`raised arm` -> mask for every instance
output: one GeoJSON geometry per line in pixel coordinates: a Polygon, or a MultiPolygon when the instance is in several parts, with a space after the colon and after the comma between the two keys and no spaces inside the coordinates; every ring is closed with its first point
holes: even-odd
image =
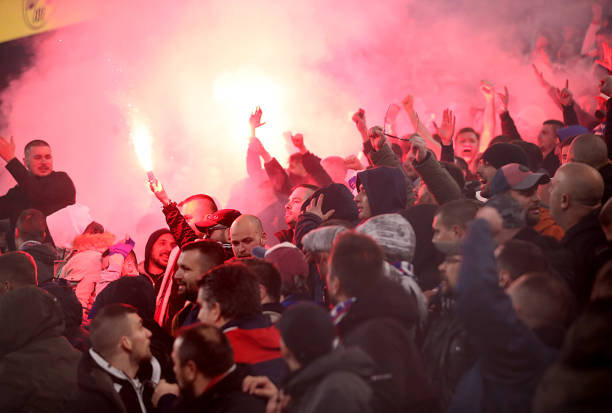
{"type": "Polygon", "coordinates": [[[402,102],[403,107],[409,118],[411,122],[416,133],[426,139],[427,145],[428,148],[433,151],[437,158],[440,159],[441,153],[441,147],[439,143],[433,139],[432,135],[422,122],[421,122],[417,113],[414,108],[414,99],[412,95],[407,95],[402,102]]]}
{"type": "Polygon", "coordinates": [[[500,115],[502,134],[510,137],[516,140],[522,140],[522,139],[508,110],[510,97],[509,92],[507,86],[504,86],[504,93],[497,93],[503,107],[503,111],[500,115]]]}
{"type": "Polygon", "coordinates": [[[162,204],[162,210],[169,228],[177,244],[181,248],[188,243],[197,239],[198,237],[194,230],[189,225],[180,211],[176,203],[171,201],[166,192],[162,184],[156,179],[149,182],[151,191],[162,204]]]}
{"type": "Polygon", "coordinates": [[[483,123],[483,128],[480,139],[479,152],[484,152],[488,147],[495,134],[496,122],[495,99],[495,91],[494,86],[492,83],[485,81],[481,81],[480,89],[485,98],[485,105],[483,123]]]}
{"type": "Polygon", "coordinates": [[[321,159],[309,151],[307,149],[304,143],[304,136],[300,133],[291,136],[291,140],[293,144],[303,156],[302,161],[304,168],[308,174],[316,183],[320,187],[324,187],[333,183],[333,181],[322,166],[321,163],[321,159]]]}

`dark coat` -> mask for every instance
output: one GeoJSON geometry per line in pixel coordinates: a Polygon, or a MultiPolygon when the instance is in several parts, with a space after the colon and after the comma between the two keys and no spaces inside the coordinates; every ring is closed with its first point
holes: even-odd
{"type": "Polygon", "coordinates": [[[407,204],[407,195],[406,180],[404,175],[400,169],[384,166],[378,167],[359,172],[357,176],[356,184],[358,189],[361,184],[367,194],[372,216],[391,213],[397,213],[405,209],[407,204]]]}
{"type": "Polygon", "coordinates": [[[21,162],[14,158],[6,164],[6,168],[16,180],[17,185],[10,189],[4,196],[0,197],[0,219],[10,218],[10,227],[6,238],[10,250],[15,250],[14,235],[14,230],[17,219],[23,210],[30,208],[37,209],[47,216],[67,206],[75,203],[76,191],[73,183],[68,175],[64,172],[52,172],[47,176],[39,177],[30,173],[21,162]]]}
{"type": "Polygon", "coordinates": [[[51,245],[34,242],[25,242],[20,248],[20,250],[26,252],[31,255],[36,263],[37,269],[37,279],[39,285],[54,278],[54,263],[58,258],[57,251],[51,245]]]}
{"type": "MultiPolygon", "coordinates": [[[[79,363],[77,376],[79,389],[77,395],[71,404],[69,411],[76,413],[139,413],[141,410],[135,390],[127,380],[114,379],[95,362],[88,351],[84,353],[79,363]],[[122,386],[118,393],[114,387],[114,382],[122,386]]],[[[158,375],[159,371],[155,372],[151,363],[143,362],[137,376],[143,385],[143,401],[148,412],[153,411],[151,400],[155,384],[150,381],[153,375],[158,375]]]]}
{"type": "Polygon", "coordinates": [[[573,254],[575,279],[571,285],[572,289],[576,296],[579,307],[582,307],[588,302],[597,273],[607,261],[612,260],[612,247],[606,238],[600,226],[598,219],[598,210],[587,215],[578,223],[566,231],[565,235],[561,242],[564,247],[573,254]]]}
{"type": "Polygon", "coordinates": [[[414,328],[418,320],[416,304],[404,289],[398,287],[396,282],[384,278],[371,288],[371,293],[366,296],[358,297],[356,301],[337,325],[337,330],[341,340],[346,347],[356,346],[370,356],[378,366],[374,374],[380,379],[371,384],[374,391],[374,410],[378,412],[415,411],[436,411],[422,363],[414,343],[414,328]]]}
{"type": "Polygon", "coordinates": [[[64,412],[67,403],[72,398],[77,387],[76,376],[78,362],[80,355],[62,335],[64,331],[63,314],[57,299],[48,293],[37,287],[32,286],[17,289],[0,295],[0,325],[2,329],[0,336],[0,412],[64,412]]]}
{"type": "Polygon", "coordinates": [[[286,381],[283,389],[291,398],[288,410],[294,413],[326,413],[338,412],[367,413],[372,412],[372,404],[373,392],[368,383],[370,377],[374,370],[374,363],[363,351],[357,348],[346,349],[341,347],[328,354],[316,359],[291,375],[286,381]]]}
{"type": "Polygon", "coordinates": [[[280,333],[273,325],[268,316],[261,314],[232,321],[223,326],[222,330],[225,334],[230,342],[234,353],[234,359],[236,363],[250,364],[253,375],[262,375],[266,376],[277,385],[283,380],[288,373],[288,368],[281,355],[280,348],[280,333]]]}
{"type": "Polygon", "coordinates": [[[266,406],[266,400],[242,392],[242,382],[249,370],[243,366],[237,365],[235,370],[214,385],[203,394],[197,398],[189,401],[182,399],[177,399],[174,409],[168,409],[167,405],[172,398],[167,396],[160,400],[160,412],[172,411],[174,413],[194,413],[198,412],[215,413],[261,413],[265,412],[266,406]]]}
{"type": "Polygon", "coordinates": [[[478,359],[474,367],[467,372],[460,381],[448,412],[530,412],[532,400],[536,385],[547,367],[553,362],[557,352],[543,343],[523,322],[516,313],[509,297],[499,285],[494,254],[494,242],[488,223],[480,218],[471,223],[463,245],[463,259],[455,292],[457,314],[478,350],[478,359]]]}
{"type": "Polygon", "coordinates": [[[612,196],[612,163],[610,163],[598,169],[603,179],[604,183],[604,194],[602,200],[602,206],[612,196]]]}

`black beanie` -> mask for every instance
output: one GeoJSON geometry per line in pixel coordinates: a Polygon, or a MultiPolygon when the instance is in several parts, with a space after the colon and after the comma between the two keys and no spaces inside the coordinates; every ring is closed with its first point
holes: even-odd
{"type": "Polygon", "coordinates": [[[158,239],[161,236],[167,233],[172,233],[168,228],[163,228],[153,232],[150,236],[146,244],[144,253],[145,257],[144,260],[144,266],[145,272],[148,267],[149,262],[152,248],[154,244],[158,239]]]}
{"type": "Polygon", "coordinates": [[[529,166],[528,158],[524,150],[519,146],[509,143],[499,143],[491,146],[485,151],[481,159],[485,161],[493,167],[499,169],[505,165],[512,163],[518,163],[527,166],[529,166]]]}
{"type": "Polygon", "coordinates": [[[324,195],[322,211],[324,213],[332,209],[336,210],[330,218],[331,219],[338,219],[353,222],[358,221],[358,210],[351,192],[344,184],[333,183],[328,186],[315,191],[312,196],[307,199],[302,205],[301,210],[304,212],[313,199],[317,199],[320,195],[324,195]]]}
{"type": "Polygon", "coordinates": [[[285,310],[277,324],[277,327],[281,334],[282,340],[300,364],[305,365],[322,356],[328,353],[332,350],[333,343],[335,336],[335,327],[329,314],[322,307],[310,302],[299,302],[285,310]]]}

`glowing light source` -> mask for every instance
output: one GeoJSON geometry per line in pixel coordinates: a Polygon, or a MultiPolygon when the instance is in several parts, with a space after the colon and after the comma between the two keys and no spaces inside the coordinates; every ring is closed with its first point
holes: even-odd
{"type": "Polygon", "coordinates": [[[149,172],[153,170],[152,152],[153,138],[147,125],[139,119],[134,119],[130,135],[133,144],[138,158],[141,165],[145,171],[149,172]]]}

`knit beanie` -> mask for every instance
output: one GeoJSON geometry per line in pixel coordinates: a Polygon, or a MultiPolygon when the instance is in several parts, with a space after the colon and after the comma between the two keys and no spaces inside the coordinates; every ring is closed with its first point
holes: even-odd
{"type": "Polygon", "coordinates": [[[356,227],[356,231],[360,232],[373,238],[381,247],[385,253],[387,262],[393,263],[400,261],[405,261],[412,262],[416,246],[416,238],[415,233],[411,225],[404,217],[399,214],[385,214],[372,217],[356,227]]]}
{"type": "Polygon", "coordinates": [[[310,302],[299,302],[285,310],[277,324],[279,330],[283,341],[296,358],[302,365],[306,365],[318,358],[332,351],[333,343],[335,336],[335,328],[329,314],[322,307],[310,302]]]}
{"type": "Polygon", "coordinates": [[[512,163],[518,163],[527,166],[529,162],[524,150],[519,146],[509,143],[499,143],[491,146],[485,151],[482,157],[482,160],[488,163],[496,169],[498,169],[505,165],[512,163]]]}
{"type": "Polygon", "coordinates": [[[358,210],[353,198],[353,196],[349,189],[344,184],[333,183],[328,186],[315,191],[312,196],[305,201],[302,207],[303,213],[313,199],[317,199],[320,195],[324,195],[322,210],[323,214],[332,209],[336,210],[329,219],[336,219],[354,222],[358,220],[358,210]]]}
{"type": "Polygon", "coordinates": [[[338,225],[316,228],[308,233],[302,238],[303,250],[310,252],[329,252],[337,235],[342,232],[347,230],[347,228],[338,225]]]}

